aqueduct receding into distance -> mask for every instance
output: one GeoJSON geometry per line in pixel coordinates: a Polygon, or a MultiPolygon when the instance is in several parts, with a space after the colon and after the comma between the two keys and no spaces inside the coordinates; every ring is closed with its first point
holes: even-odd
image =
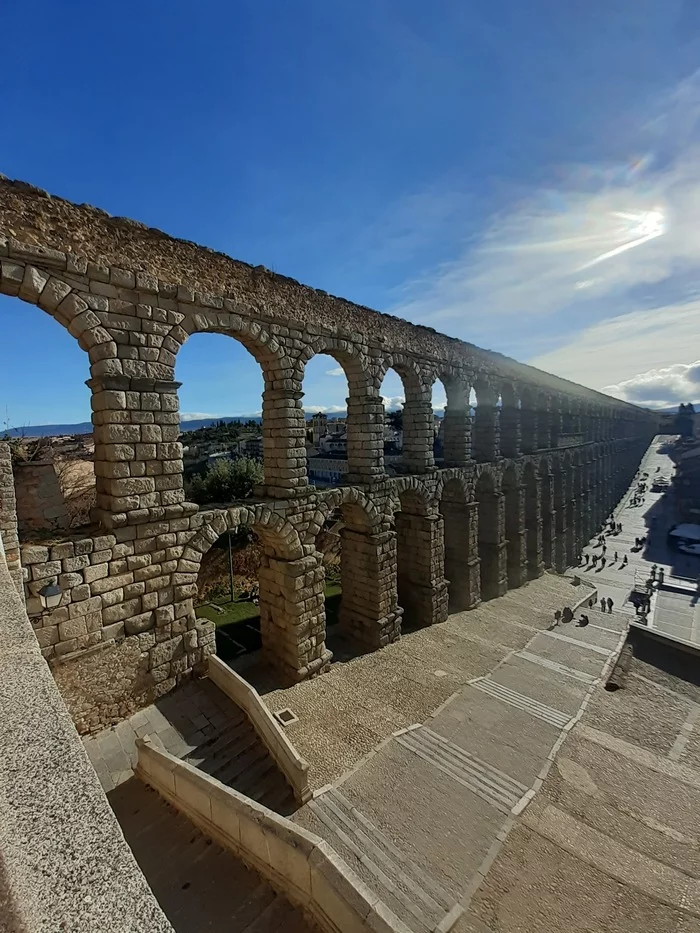
{"type": "Polygon", "coordinates": [[[563,572],[627,487],[657,426],[649,412],[426,328],[355,305],[273,273],[88,206],[72,204],[23,183],[0,179],[0,292],[39,306],[64,326],[87,354],[94,426],[97,499],[94,528],[48,543],[18,545],[9,461],[0,464],[0,523],[10,562],[23,586],[36,634],[81,732],[100,729],[170,690],[199,667],[214,647],[213,624],[195,618],[193,602],[201,556],[229,528],[252,525],[265,547],[259,582],[263,651],[288,679],[302,679],[326,670],[331,660],[325,643],[324,574],[314,541],[326,518],[338,507],[343,515],[341,624],[366,651],[396,640],[403,624],[427,625],[516,587],[552,568],[563,572]],[[175,361],[182,344],[197,331],[226,334],[243,343],[263,370],[264,485],[251,500],[219,508],[201,508],[185,500],[175,361]],[[342,487],[320,490],[307,485],[302,383],[306,363],[319,352],[334,357],[347,375],[348,478],[342,487]],[[382,379],[392,367],[404,384],[404,476],[388,477],[384,472],[382,379]],[[432,386],[438,379],[445,388],[444,463],[437,467],[433,458],[432,386]],[[49,579],[58,579],[63,594],[60,607],[43,611],[36,594],[49,579]],[[468,399],[473,388],[479,401],[472,419],[468,399]]]}

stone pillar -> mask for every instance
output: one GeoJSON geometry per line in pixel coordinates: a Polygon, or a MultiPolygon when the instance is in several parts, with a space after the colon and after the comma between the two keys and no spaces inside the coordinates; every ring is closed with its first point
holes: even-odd
{"type": "Polygon", "coordinates": [[[0,442],[0,541],[4,554],[6,563],[16,589],[24,601],[24,588],[20,561],[16,505],[10,445],[5,442],[0,442]]]}
{"type": "Polygon", "coordinates": [[[557,448],[559,443],[559,436],[564,433],[563,426],[563,413],[561,407],[561,403],[555,399],[552,403],[549,414],[549,446],[552,448],[557,448]]]}
{"type": "Polygon", "coordinates": [[[196,506],[184,502],[182,448],[179,442],[179,409],[177,391],[180,383],[142,378],[118,376],[105,376],[86,383],[91,387],[95,446],[96,518],[104,527],[115,528],[142,522],[180,517],[196,511],[196,506]]]}
{"type": "Polygon", "coordinates": [[[550,408],[550,399],[542,393],[539,398],[538,410],[537,433],[537,449],[548,449],[551,445],[550,408]]]}
{"type": "Polygon", "coordinates": [[[448,587],[444,575],[444,553],[443,520],[440,514],[418,515],[400,511],[395,515],[397,540],[397,573],[398,601],[403,610],[403,626],[412,628],[423,627],[444,621],[448,614],[448,587]]]}
{"type": "Polygon", "coordinates": [[[433,412],[431,398],[407,398],[403,408],[403,464],[410,473],[424,473],[434,468],[433,440],[434,442],[433,412]]]}
{"type": "Polygon", "coordinates": [[[402,610],[398,606],[396,583],[396,535],[392,530],[373,534],[344,527],[341,532],[341,569],[342,595],[339,616],[339,625],[342,630],[367,650],[374,650],[400,638],[402,610]]]}
{"type": "Polygon", "coordinates": [[[515,393],[503,396],[500,414],[500,451],[502,456],[515,459],[521,455],[521,411],[515,404],[515,393]]]}
{"type": "Polygon", "coordinates": [[[527,579],[535,579],[544,573],[544,563],[542,553],[542,525],[540,491],[538,483],[533,479],[526,491],[525,502],[525,532],[527,579]]]}
{"type": "Polygon", "coordinates": [[[259,493],[275,498],[289,498],[305,491],[308,485],[305,440],[306,429],[302,404],[303,395],[300,384],[295,380],[271,380],[267,379],[262,398],[262,427],[264,474],[264,486],[259,493]],[[293,387],[287,387],[278,384],[287,382],[293,387]]]}
{"type": "Polygon", "coordinates": [[[325,648],[324,570],[317,556],[313,555],[293,560],[283,560],[264,555],[259,571],[262,649],[266,660],[282,671],[289,680],[296,682],[326,671],[330,668],[331,653],[325,648]]]}
{"type": "Polygon", "coordinates": [[[521,447],[523,454],[532,453],[537,449],[538,425],[538,412],[531,397],[523,396],[521,403],[520,415],[521,433],[521,447]]]}
{"type": "Polygon", "coordinates": [[[445,467],[462,467],[467,465],[471,457],[472,440],[471,435],[471,419],[469,409],[469,387],[460,383],[448,383],[446,387],[447,397],[447,405],[444,413],[443,430],[443,455],[445,467]]]}
{"type": "Polygon", "coordinates": [[[480,580],[480,588],[481,598],[485,600],[503,595],[507,590],[507,546],[505,536],[505,497],[501,494],[488,492],[483,494],[479,501],[479,542],[478,546],[481,565],[480,580]]]}
{"type": "Polygon", "coordinates": [[[497,405],[498,395],[494,387],[487,384],[477,385],[477,403],[474,428],[473,449],[474,458],[480,462],[496,461],[500,454],[500,442],[499,411],[497,405]]]}
{"type": "Polygon", "coordinates": [[[561,470],[554,474],[555,531],[554,552],[553,551],[554,568],[557,573],[564,573],[568,567],[567,552],[568,528],[567,523],[568,519],[564,476],[561,470]]]}
{"type": "Polygon", "coordinates": [[[546,473],[540,477],[541,486],[540,503],[542,534],[542,554],[543,564],[546,569],[554,566],[556,549],[556,513],[553,507],[554,499],[554,478],[552,473],[546,473]]]}
{"type": "Polygon", "coordinates": [[[526,533],[525,500],[523,487],[519,485],[513,485],[505,490],[504,505],[505,532],[507,543],[507,581],[509,589],[517,588],[525,583],[527,579],[526,558],[526,533]]]}
{"type": "Polygon", "coordinates": [[[458,612],[474,608],[480,601],[478,543],[478,503],[474,502],[467,504],[447,501],[443,503],[445,570],[449,591],[449,608],[451,612],[458,612]]]}
{"type": "Polygon", "coordinates": [[[347,401],[347,435],[348,469],[347,482],[354,484],[369,484],[380,480],[384,474],[384,412],[382,398],[378,393],[351,394],[347,401]]]}

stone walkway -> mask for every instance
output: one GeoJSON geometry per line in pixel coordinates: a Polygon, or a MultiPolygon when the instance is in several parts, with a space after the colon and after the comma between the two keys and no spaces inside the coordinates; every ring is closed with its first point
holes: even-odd
{"type": "Polygon", "coordinates": [[[592,622],[585,627],[570,625],[534,634],[521,650],[514,651],[487,675],[473,679],[426,722],[401,731],[375,750],[370,757],[296,813],[292,819],[325,838],[362,878],[415,933],[427,933],[458,905],[487,868],[489,853],[541,784],[556,751],[614,657],[626,630],[626,616],[588,611],[592,622]]]}

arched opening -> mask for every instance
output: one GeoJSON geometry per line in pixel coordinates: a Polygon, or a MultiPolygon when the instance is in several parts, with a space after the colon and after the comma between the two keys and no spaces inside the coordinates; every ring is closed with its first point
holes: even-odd
{"type": "Polygon", "coordinates": [[[395,522],[397,543],[397,582],[398,602],[403,610],[402,629],[406,631],[444,621],[448,613],[448,592],[443,573],[444,561],[443,521],[441,515],[424,491],[413,488],[399,494],[400,508],[395,514],[395,522]]]}
{"type": "Polygon", "coordinates": [[[554,549],[553,545],[554,527],[552,519],[553,503],[552,477],[547,459],[542,459],[539,466],[540,490],[540,506],[542,526],[542,556],[545,570],[554,566],[554,549]]]}
{"type": "Polygon", "coordinates": [[[321,563],[324,573],[324,600],[327,632],[330,632],[339,621],[342,598],[342,532],[345,525],[340,507],[334,509],[328,514],[315,538],[316,551],[321,555],[321,563]]]}
{"type": "MultiPolygon", "coordinates": [[[[253,583],[246,598],[233,603],[237,612],[245,601],[258,606],[262,658],[280,673],[284,681],[295,681],[308,678],[329,668],[330,655],[325,646],[324,582],[318,555],[305,555],[297,533],[284,519],[261,506],[247,508],[239,507],[213,513],[210,521],[194,535],[184,547],[179,574],[182,584],[197,583],[204,557],[217,542],[231,534],[232,541],[240,535],[253,550],[246,559],[256,568],[258,584],[253,583]]],[[[206,616],[210,621],[217,610],[210,607],[206,616]]],[[[245,619],[252,632],[256,625],[245,619]]],[[[227,553],[218,563],[226,563],[227,553]]],[[[222,549],[229,550],[227,540],[222,549]]],[[[188,611],[195,615],[192,604],[188,611]]]]}
{"type": "Polygon", "coordinates": [[[492,462],[498,459],[500,452],[500,405],[502,401],[498,387],[488,382],[478,380],[473,388],[475,392],[476,400],[472,449],[474,458],[480,462],[492,462]]]}
{"type": "Polygon", "coordinates": [[[221,535],[203,555],[197,576],[197,595],[194,612],[197,618],[209,620],[215,624],[217,655],[230,666],[238,659],[261,648],[260,603],[259,572],[263,556],[263,544],[250,526],[240,526],[221,535]]]}
{"type": "Polygon", "coordinates": [[[501,595],[507,589],[504,547],[504,523],[502,503],[502,496],[497,492],[494,478],[490,470],[486,469],[481,472],[476,485],[475,494],[478,505],[478,550],[480,562],[480,589],[481,599],[485,601],[501,595]]]}
{"type": "Polygon", "coordinates": [[[460,612],[474,607],[479,601],[478,514],[478,504],[474,501],[470,501],[468,492],[464,482],[458,479],[450,479],[443,486],[439,509],[443,519],[444,555],[444,574],[448,586],[449,612],[460,612]]]}
{"type": "Polygon", "coordinates": [[[192,334],[180,350],[176,360],[176,375],[179,382],[181,444],[186,498],[201,505],[217,504],[222,505],[250,497],[264,481],[266,452],[263,434],[263,405],[264,377],[261,364],[242,343],[228,335],[207,332],[192,334]]]}
{"type": "Polygon", "coordinates": [[[502,489],[505,499],[505,534],[507,542],[507,576],[509,589],[516,588],[522,585],[525,580],[525,554],[524,550],[525,524],[525,516],[522,490],[515,467],[511,465],[505,472],[502,479],[502,489]]]}
{"type": "Polygon", "coordinates": [[[390,476],[408,472],[404,459],[404,409],[406,397],[403,381],[396,370],[389,368],[386,373],[381,383],[380,394],[383,405],[383,447],[385,472],[390,476]]]}
{"type": "MultiPolygon", "coordinates": [[[[85,382],[90,378],[90,361],[85,343],[71,335],[64,326],[40,308],[27,309],[28,300],[0,294],[0,318],[3,334],[0,374],[0,395],[5,401],[0,417],[0,437],[8,442],[11,451],[19,535],[21,542],[35,542],[50,533],[58,536],[89,527],[96,500],[95,432],[104,432],[99,411],[91,421],[91,393],[85,382]]],[[[6,549],[13,549],[6,538],[6,549]]]]}
{"type": "Polygon", "coordinates": [[[389,475],[400,473],[422,473],[433,468],[436,419],[432,408],[432,383],[420,372],[412,361],[393,358],[391,367],[387,369],[380,390],[384,406],[384,425],[394,432],[393,440],[389,432],[385,438],[396,448],[400,443],[400,459],[385,451],[385,468],[389,475]]]}
{"type": "Polygon", "coordinates": [[[472,418],[469,401],[469,385],[460,377],[443,376],[440,380],[445,399],[445,405],[439,433],[440,446],[437,451],[442,455],[442,467],[465,467],[471,459],[471,446],[472,418]]]}
{"type": "Polygon", "coordinates": [[[525,531],[527,579],[535,579],[542,574],[540,497],[538,481],[535,468],[530,462],[525,467],[523,475],[523,483],[525,506],[525,531]]]}
{"type": "Polygon", "coordinates": [[[512,383],[504,382],[501,388],[500,401],[500,452],[503,457],[516,458],[520,455],[521,447],[521,433],[519,401],[516,397],[515,388],[512,383]]]}
{"type": "Polygon", "coordinates": [[[431,390],[431,404],[433,416],[433,460],[435,465],[442,467],[445,463],[445,417],[447,405],[447,394],[445,384],[440,380],[436,380],[433,384],[431,390]]]}
{"type": "Polygon", "coordinates": [[[305,435],[307,474],[309,484],[320,488],[337,486],[347,481],[349,470],[348,406],[349,384],[344,367],[332,356],[320,352],[305,364],[303,385],[304,395],[305,435]]]}

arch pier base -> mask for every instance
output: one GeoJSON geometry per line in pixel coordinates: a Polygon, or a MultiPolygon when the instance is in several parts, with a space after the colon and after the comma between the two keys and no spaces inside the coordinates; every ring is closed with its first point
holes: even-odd
{"type": "Polygon", "coordinates": [[[404,627],[423,627],[444,621],[448,615],[448,587],[444,577],[443,519],[440,514],[418,515],[398,511],[396,518],[398,553],[398,598],[403,610],[404,627]]]}
{"type": "Polygon", "coordinates": [[[287,680],[298,681],[323,673],[330,669],[332,654],[325,646],[324,570],[316,556],[308,556],[294,560],[284,560],[265,556],[259,569],[261,634],[264,658],[273,666],[280,670],[287,680]]]}
{"type": "Polygon", "coordinates": [[[342,548],[341,562],[342,599],[339,614],[339,624],[341,631],[366,650],[376,650],[400,638],[402,609],[398,608],[396,584],[396,534],[391,531],[372,533],[346,528],[341,531],[342,548]]]}

